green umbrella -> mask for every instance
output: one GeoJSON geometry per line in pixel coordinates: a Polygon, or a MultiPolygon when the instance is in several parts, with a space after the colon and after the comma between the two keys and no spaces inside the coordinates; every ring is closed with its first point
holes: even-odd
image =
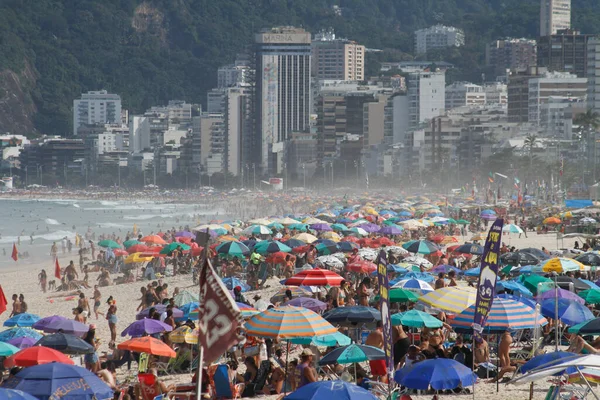
{"type": "Polygon", "coordinates": [[[175,249],[179,248],[182,250],[190,250],[191,248],[190,246],[184,243],[175,242],[165,245],[163,248],[160,252],[160,254],[168,254],[172,253],[175,249]]]}
{"type": "Polygon", "coordinates": [[[536,295],[541,294],[542,291],[548,290],[553,283],[551,279],[541,276],[537,275],[528,275],[530,276],[520,275],[519,279],[523,285],[527,287],[530,291],[536,295]],[[538,284],[543,284],[541,288],[540,293],[538,293],[538,284]]]}
{"type": "Polygon", "coordinates": [[[124,242],[123,245],[126,249],[135,245],[140,244],[142,243],[136,240],[132,239],[124,242]]]}
{"type": "Polygon", "coordinates": [[[307,232],[308,228],[309,227],[305,224],[298,223],[294,223],[292,224],[291,224],[287,227],[291,230],[294,230],[302,232],[307,232]]]}
{"type": "Polygon", "coordinates": [[[456,224],[465,225],[469,225],[470,223],[471,222],[461,219],[457,221],[456,220],[456,224]]]}
{"type": "Polygon", "coordinates": [[[199,301],[199,296],[186,290],[184,290],[174,297],[174,301],[176,306],[179,307],[185,304],[186,304],[199,301]]]}
{"type": "Polygon", "coordinates": [[[290,247],[278,241],[261,241],[256,244],[253,250],[262,255],[269,253],[273,253],[280,252],[288,253],[292,251],[290,247]]]}
{"type": "Polygon", "coordinates": [[[416,328],[421,328],[425,327],[430,328],[438,328],[443,326],[442,321],[424,312],[417,310],[412,310],[402,313],[398,313],[391,316],[391,321],[393,326],[402,325],[407,327],[416,328]]]}
{"type": "Polygon", "coordinates": [[[227,241],[222,243],[218,246],[216,248],[217,253],[223,255],[237,257],[242,258],[251,253],[248,247],[242,243],[237,241],[227,241]]]}
{"type": "Polygon", "coordinates": [[[350,230],[349,229],[346,225],[337,223],[336,224],[332,224],[331,227],[334,231],[338,232],[342,232],[350,230]]]}
{"type": "Polygon", "coordinates": [[[449,218],[447,221],[448,224],[457,224],[457,221],[452,218],[449,218]]]}
{"type": "Polygon", "coordinates": [[[98,246],[107,248],[116,249],[122,248],[122,246],[116,242],[112,240],[103,240],[99,242],[98,241],[98,246]]]}
{"type": "MultiPolygon", "coordinates": [[[[402,288],[392,288],[389,292],[390,298],[390,302],[394,303],[415,302],[419,299],[418,295],[412,292],[402,288]]],[[[379,296],[376,296],[376,301],[379,301],[379,296]]]]}
{"type": "Polygon", "coordinates": [[[272,229],[279,230],[283,230],[284,228],[284,226],[282,224],[275,222],[272,223],[267,225],[267,227],[272,229]]]}
{"type": "Polygon", "coordinates": [[[577,294],[584,299],[587,304],[600,304],[600,290],[594,289],[590,289],[582,291],[577,294]]]}

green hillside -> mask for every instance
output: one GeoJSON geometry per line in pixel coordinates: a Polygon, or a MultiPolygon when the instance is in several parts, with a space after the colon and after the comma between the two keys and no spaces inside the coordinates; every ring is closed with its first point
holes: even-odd
{"type": "MultiPolygon", "coordinates": [[[[480,80],[485,41],[504,36],[535,37],[538,30],[539,0],[212,0],[3,0],[0,4],[0,131],[31,134],[36,132],[15,132],[17,128],[27,131],[27,119],[31,120],[38,133],[63,134],[71,132],[71,101],[83,91],[105,88],[122,95],[124,106],[134,113],[175,98],[204,103],[206,91],[216,85],[216,67],[234,60],[236,54],[251,44],[254,31],[276,25],[302,26],[313,32],[332,26],[337,34],[386,51],[368,57],[370,71],[377,71],[377,60],[410,59],[413,45],[412,31],[438,22],[464,28],[467,38],[466,48],[427,56],[435,60],[444,59],[459,65],[452,78],[480,80]],[[342,8],[341,16],[336,15],[331,7],[335,4],[342,8]]],[[[573,0],[574,26],[586,33],[596,33],[600,24],[600,3],[596,0],[573,0]]]]}

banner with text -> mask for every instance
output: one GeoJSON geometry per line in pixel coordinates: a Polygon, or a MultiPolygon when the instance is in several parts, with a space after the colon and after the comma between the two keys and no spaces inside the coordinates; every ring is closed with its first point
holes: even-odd
{"type": "Polygon", "coordinates": [[[389,283],[387,273],[387,258],[385,250],[381,250],[376,261],[377,269],[377,273],[380,303],[381,318],[384,343],[384,347],[383,349],[386,355],[386,361],[388,373],[388,376],[392,376],[394,372],[394,366],[392,348],[392,327],[390,311],[390,306],[389,283]]]}

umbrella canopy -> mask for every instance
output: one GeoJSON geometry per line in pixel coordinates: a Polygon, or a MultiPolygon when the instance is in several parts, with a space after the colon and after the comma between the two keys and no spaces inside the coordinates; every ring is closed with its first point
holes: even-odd
{"type": "Polygon", "coordinates": [[[323,231],[321,232],[331,231],[333,230],[331,226],[329,224],[325,223],[316,223],[318,224],[314,224],[310,225],[310,229],[317,231],[323,231]]]}
{"type": "Polygon", "coordinates": [[[532,358],[524,364],[522,365],[520,370],[523,374],[534,369],[544,366],[555,364],[574,357],[578,357],[579,356],[575,353],[563,351],[558,351],[554,352],[551,352],[539,355],[532,358]]]}
{"type": "Polygon", "coordinates": [[[284,306],[288,306],[303,307],[316,312],[321,311],[327,309],[327,303],[322,302],[316,299],[308,297],[297,297],[285,303],[284,306]]]}
{"type": "Polygon", "coordinates": [[[293,249],[307,245],[306,244],[306,243],[297,239],[292,238],[283,242],[285,244],[289,247],[293,249]]]}
{"type": "Polygon", "coordinates": [[[10,368],[14,366],[27,367],[54,362],[58,362],[66,364],[74,364],[71,359],[61,352],[44,346],[35,346],[21,350],[17,353],[7,358],[4,363],[5,367],[10,368]]]}
{"type": "Polygon", "coordinates": [[[539,265],[532,268],[532,272],[536,273],[543,272],[543,273],[554,272],[561,274],[568,272],[584,270],[585,266],[581,263],[573,259],[560,257],[562,258],[554,258],[543,261],[539,265]]]}
{"type": "Polygon", "coordinates": [[[132,323],[126,328],[122,331],[121,336],[124,337],[128,335],[134,337],[139,337],[145,334],[151,335],[154,334],[172,331],[172,327],[165,323],[158,320],[143,318],[132,323]]]}
{"type": "Polygon", "coordinates": [[[454,250],[454,252],[459,253],[478,255],[482,255],[483,253],[484,248],[480,245],[475,243],[465,243],[454,250]]]}
{"type": "Polygon", "coordinates": [[[302,233],[293,237],[293,238],[304,242],[305,243],[309,244],[314,242],[318,240],[319,239],[315,236],[311,234],[307,233],[302,233]]]}
{"type": "Polygon", "coordinates": [[[426,254],[430,254],[438,251],[439,249],[434,243],[427,240],[418,240],[414,241],[410,241],[402,245],[403,248],[408,251],[414,253],[426,254]]]}
{"type": "Polygon", "coordinates": [[[25,337],[32,338],[37,340],[43,336],[35,330],[28,328],[15,327],[10,329],[0,332],[0,341],[5,342],[12,339],[20,337],[25,337]]]}
{"type": "Polygon", "coordinates": [[[133,253],[128,256],[124,261],[125,264],[140,263],[152,261],[154,257],[150,256],[143,256],[142,253],[133,253]]]}
{"type": "Polygon", "coordinates": [[[328,255],[336,253],[340,251],[339,247],[335,244],[331,245],[331,244],[320,243],[315,246],[315,247],[318,253],[324,255],[328,255]]]}
{"type": "MultiPolygon", "coordinates": [[[[389,298],[390,302],[394,303],[415,302],[419,299],[419,296],[413,292],[402,288],[394,288],[389,291],[389,298]]],[[[380,298],[377,296],[377,300],[380,298]]]]}
{"type": "Polygon", "coordinates": [[[295,275],[285,281],[285,285],[300,286],[340,286],[341,282],[344,278],[332,271],[324,269],[316,268],[315,269],[302,271],[295,275]]]}
{"type": "MultiPolygon", "coordinates": [[[[145,309],[141,311],[136,315],[136,319],[139,320],[143,320],[144,318],[148,318],[150,317],[149,312],[151,308],[155,308],[153,309],[160,314],[161,314],[166,311],[167,307],[167,305],[163,304],[159,304],[154,306],[145,309]]],[[[179,318],[183,317],[183,311],[177,308],[172,308],[174,318],[179,318]]]]}
{"type": "Polygon", "coordinates": [[[516,233],[520,234],[524,233],[522,229],[517,225],[513,224],[507,224],[503,226],[502,230],[503,232],[516,233]]]}
{"type": "Polygon", "coordinates": [[[160,254],[167,254],[165,255],[171,254],[174,250],[179,249],[183,251],[186,251],[191,249],[191,247],[184,243],[174,242],[168,244],[164,246],[160,252],[160,254]]]}
{"type": "Polygon", "coordinates": [[[596,335],[600,334],[600,317],[582,322],[569,328],[568,331],[570,333],[575,333],[581,335],[596,335]]]}
{"type": "Polygon", "coordinates": [[[309,337],[317,335],[331,334],[337,332],[337,329],[319,315],[312,311],[302,307],[284,306],[265,310],[265,311],[252,317],[246,322],[245,327],[247,334],[252,336],[277,338],[284,339],[296,337],[309,337]]]}
{"type": "Polygon", "coordinates": [[[405,279],[401,280],[393,285],[393,288],[401,288],[412,291],[419,294],[425,294],[434,291],[433,287],[428,283],[424,281],[416,279],[405,279]]]}
{"type": "MultiPolygon", "coordinates": [[[[19,349],[24,349],[33,346],[37,341],[36,339],[29,337],[17,337],[7,341],[6,343],[10,344],[18,348],[19,349]]],[[[4,343],[5,342],[0,342],[0,343],[4,343]]]]}
{"type": "Polygon", "coordinates": [[[586,367],[600,368],[600,356],[595,354],[590,355],[586,355],[570,358],[566,358],[557,364],[553,364],[550,366],[532,370],[517,378],[512,380],[510,383],[516,384],[520,384],[532,382],[555,374],[562,374],[571,367],[574,367],[578,369],[582,369],[586,367]]]}
{"type": "Polygon", "coordinates": [[[561,221],[559,218],[553,217],[549,217],[543,220],[543,224],[550,225],[556,225],[561,223],[561,221]]]}
{"type": "Polygon", "coordinates": [[[297,231],[302,232],[307,232],[308,230],[308,225],[303,223],[293,223],[295,224],[290,224],[288,227],[288,229],[297,231]]]}
{"type": "MultiPolygon", "coordinates": [[[[485,332],[503,332],[508,330],[532,329],[538,326],[542,326],[547,324],[547,320],[541,315],[535,316],[535,310],[524,304],[511,299],[496,298],[493,302],[485,325],[483,328],[485,332]]],[[[465,331],[472,331],[473,327],[475,310],[474,304],[459,314],[455,316],[450,325],[456,330],[465,331]]]]}
{"type": "Polygon", "coordinates": [[[346,382],[341,380],[336,380],[332,381],[319,381],[310,383],[298,389],[284,398],[284,400],[320,400],[325,399],[348,400],[377,400],[376,396],[367,390],[360,387],[355,384],[346,382]]]}
{"type": "Polygon", "coordinates": [[[182,325],[174,330],[169,334],[169,340],[174,343],[197,343],[197,338],[194,338],[192,328],[186,325],[182,325]]]}
{"type": "Polygon", "coordinates": [[[426,294],[419,299],[419,301],[431,307],[453,313],[459,313],[476,303],[477,292],[475,288],[465,287],[446,287],[426,294]]]}
{"type": "Polygon", "coordinates": [[[443,322],[427,313],[417,310],[413,309],[403,313],[398,313],[391,316],[392,326],[400,325],[413,328],[421,328],[425,327],[430,328],[439,328],[443,326],[443,322]]]}
{"type": "Polygon", "coordinates": [[[292,248],[289,247],[281,242],[277,241],[261,241],[256,244],[253,250],[258,253],[263,255],[275,253],[280,252],[288,253],[292,251],[292,248]]]}
{"type": "Polygon", "coordinates": [[[356,363],[371,360],[384,360],[386,356],[384,351],[374,346],[352,344],[347,346],[337,348],[328,353],[319,360],[319,365],[340,364],[345,364],[356,363]]]}
{"type": "Polygon", "coordinates": [[[122,247],[122,246],[116,242],[112,240],[103,240],[99,242],[98,241],[98,246],[106,248],[117,249],[123,248],[122,247]]]}
{"type": "Polygon", "coordinates": [[[123,241],[123,246],[127,249],[128,249],[133,246],[142,243],[137,240],[133,239],[129,240],[128,240],[124,242],[123,241]]]}
{"type": "Polygon", "coordinates": [[[193,293],[186,290],[185,290],[177,294],[174,298],[174,302],[177,307],[182,306],[182,305],[194,302],[198,302],[199,300],[198,294],[193,293]]]}
{"type": "Polygon", "coordinates": [[[590,284],[586,283],[582,280],[577,278],[566,276],[561,275],[554,278],[557,282],[558,286],[564,289],[570,290],[581,291],[589,289],[593,287],[590,284]]]}
{"type": "Polygon", "coordinates": [[[335,223],[331,225],[331,227],[332,229],[337,232],[344,232],[349,230],[349,229],[346,225],[338,223],[335,223]]]}
{"type": "Polygon", "coordinates": [[[336,346],[343,346],[351,344],[352,340],[347,336],[339,332],[335,332],[337,333],[323,335],[319,335],[309,338],[293,338],[289,339],[289,342],[296,344],[310,345],[331,347],[336,346]]]}
{"type": "Polygon", "coordinates": [[[585,265],[592,266],[600,266],[600,253],[596,251],[591,251],[593,252],[588,252],[581,254],[574,258],[576,261],[580,262],[585,265]]]}
{"type": "Polygon", "coordinates": [[[59,322],[67,320],[67,318],[58,315],[55,315],[51,316],[45,317],[39,320],[32,326],[34,329],[41,330],[43,331],[46,327],[54,325],[59,322]]]}
{"type": "Polygon", "coordinates": [[[600,304],[600,290],[594,289],[590,289],[579,292],[578,295],[588,304],[600,304]]]}
{"type": "Polygon", "coordinates": [[[519,279],[524,286],[528,289],[534,294],[538,294],[538,288],[540,284],[545,285],[554,285],[551,279],[537,275],[532,275],[528,276],[524,275],[520,275],[519,279]]]}
{"type": "Polygon", "coordinates": [[[81,367],[62,363],[50,363],[46,364],[33,366],[22,370],[14,377],[5,382],[4,387],[8,387],[28,393],[40,400],[48,400],[56,398],[56,393],[60,393],[69,390],[67,397],[61,397],[65,399],[92,399],[105,400],[113,398],[113,390],[93,373],[81,367]]]}
{"type": "Polygon", "coordinates": [[[34,314],[26,313],[22,313],[16,315],[5,321],[3,325],[8,327],[12,327],[16,326],[21,327],[30,327],[41,318],[34,314]]]}
{"type": "Polygon", "coordinates": [[[590,310],[586,307],[577,302],[566,299],[558,299],[558,314],[555,313],[556,299],[546,299],[541,304],[541,313],[546,317],[554,319],[558,319],[567,325],[572,326],[576,325],[589,320],[594,319],[594,316],[590,310]]]}
{"type": "Polygon", "coordinates": [[[138,241],[148,244],[160,245],[164,245],[168,243],[164,240],[164,239],[157,235],[151,235],[143,237],[138,241]]]}
{"type": "Polygon", "coordinates": [[[42,330],[46,333],[55,333],[60,331],[64,333],[73,334],[77,336],[82,336],[89,331],[89,326],[74,320],[66,319],[55,319],[51,322],[40,327],[37,325],[45,319],[40,319],[37,323],[33,325],[33,328],[42,330]]]}
{"type": "Polygon", "coordinates": [[[0,398],[8,400],[38,400],[38,399],[27,393],[19,390],[8,389],[4,388],[0,388],[0,398]]]}
{"type": "Polygon", "coordinates": [[[346,269],[353,272],[365,274],[369,274],[376,271],[377,270],[377,266],[372,262],[365,260],[360,260],[353,262],[346,265],[346,269]]]}
{"type": "Polygon", "coordinates": [[[290,290],[293,299],[299,297],[312,297],[312,292],[306,288],[297,286],[289,286],[287,287],[283,287],[279,289],[279,290],[270,300],[271,303],[279,303],[288,300],[286,296],[286,290],[290,290]]]}
{"type": "Polygon", "coordinates": [[[459,269],[453,266],[445,264],[442,265],[439,265],[430,270],[429,272],[433,274],[437,274],[442,273],[446,274],[450,272],[450,271],[454,271],[457,275],[463,272],[459,269]]]}
{"type": "Polygon", "coordinates": [[[415,364],[410,368],[403,368],[397,371],[394,376],[394,380],[399,384],[411,389],[428,390],[430,386],[435,390],[449,390],[454,389],[460,386],[464,387],[473,385],[477,379],[477,377],[470,368],[452,359],[434,359],[430,360],[425,360],[415,364]]]}
{"type": "Polygon", "coordinates": [[[56,334],[47,335],[41,338],[34,346],[44,346],[61,352],[65,354],[90,354],[95,352],[95,348],[90,344],[78,337],[73,335],[62,333],[54,333],[56,334]]]}
{"type": "Polygon", "coordinates": [[[162,341],[150,336],[144,336],[146,337],[134,338],[121,343],[117,347],[121,349],[139,353],[146,353],[160,356],[164,356],[173,358],[177,356],[174,350],[162,341]]]}
{"type": "Polygon", "coordinates": [[[271,235],[272,233],[271,229],[264,225],[252,225],[247,228],[243,230],[243,233],[247,235],[271,235]]]}
{"type": "Polygon", "coordinates": [[[387,225],[389,226],[382,227],[379,232],[380,234],[389,235],[401,235],[404,230],[405,229],[400,226],[396,225],[387,225]]]}
{"type": "Polygon", "coordinates": [[[348,323],[352,324],[363,323],[373,323],[381,320],[381,312],[372,307],[360,306],[347,306],[345,307],[340,307],[332,309],[323,315],[323,318],[332,323],[341,324],[348,323]]]}
{"type": "Polygon", "coordinates": [[[538,295],[537,298],[540,302],[547,299],[552,299],[556,298],[572,300],[577,302],[581,304],[585,304],[585,300],[576,294],[567,290],[560,288],[548,290],[538,295]]]}
{"type": "Polygon", "coordinates": [[[521,283],[517,281],[497,281],[496,288],[496,292],[503,290],[509,290],[514,293],[523,295],[524,296],[533,296],[533,293],[526,287],[521,283]]]}
{"type": "Polygon", "coordinates": [[[21,349],[11,344],[4,342],[0,342],[0,357],[6,357],[14,354],[20,351],[21,349]]]}
{"type": "Polygon", "coordinates": [[[251,288],[248,284],[235,277],[231,277],[229,278],[223,278],[222,281],[225,286],[230,290],[234,290],[235,287],[238,286],[240,287],[242,292],[246,292],[250,290],[251,288]]]}
{"type": "Polygon", "coordinates": [[[250,250],[247,246],[242,243],[238,241],[227,241],[222,243],[216,247],[216,252],[219,254],[241,258],[249,254],[250,254],[250,250]]]}

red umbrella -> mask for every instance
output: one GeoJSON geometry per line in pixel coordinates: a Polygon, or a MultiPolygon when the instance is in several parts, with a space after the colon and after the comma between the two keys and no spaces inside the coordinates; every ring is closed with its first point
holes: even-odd
{"type": "Polygon", "coordinates": [[[267,263],[279,264],[284,263],[288,254],[283,252],[277,252],[269,255],[266,259],[267,263]]]}
{"type": "Polygon", "coordinates": [[[161,237],[162,236],[157,235],[150,235],[142,238],[138,241],[143,242],[149,244],[154,244],[163,245],[168,243],[161,237]]]}
{"type": "Polygon", "coordinates": [[[114,249],[113,252],[114,255],[117,256],[127,256],[129,253],[126,251],[122,249],[114,249]]]}
{"type": "Polygon", "coordinates": [[[316,268],[315,269],[302,271],[295,275],[285,281],[285,285],[298,286],[324,286],[328,285],[333,286],[339,286],[341,282],[344,278],[332,271],[324,269],[316,268]]]}
{"type": "Polygon", "coordinates": [[[454,252],[457,248],[461,246],[462,245],[455,245],[447,247],[447,251],[450,252],[454,252]]]}
{"type": "Polygon", "coordinates": [[[192,238],[188,237],[177,237],[177,240],[178,242],[188,244],[188,245],[191,244],[192,238]]]}
{"type": "Polygon", "coordinates": [[[437,234],[439,235],[435,235],[429,239],[435,243],[440,243],[444,240],[445,236],[443,235],[437,234]]]}
{"type": "Polygon", "coordinates": [[[7,358],[4,362],[4,366],[7,368],[11,368],[15,366],[26,367],[54,362],[58,362],[73,365],[74,363],[71,359],[64,354],[54,349],[42,346],[33,346],[26,349],[24,349],[7,358]]]}
{"type": "Polygon", "coordinates": [[[377,266],[373,263],[369,261],[364,260],[361,260],[351,263],[346,266],[346,269],[353,272],[368,274],[373,272],[377,270],[377,266]]]}
{"type": "Polygon", "coordinates": [[[203,247],[199,246],[195,247],[194,247],[190,250],[187,252],[191,252],[191,255],[196,257],[201,255],[204,249],[203,247]]]}
{"type": "Polygon", "coordinates": [[[144,252],[148,251],[149,247],[145,245],[141,244],[137,244],[127,248],[127,252],[130,254],[136,253],[139,252],[144,252]]]}
{"type": "Polygon", "coordinates": [[[340,241],[352,242],[358,244],[360,244],[360,239],[354,236],[346,236],[340,241]]]}
{"type": "Polygon", "coordinates": [[[308,251],[310,248],[309,244],[304,246],[301,246],[297,247],[292,250],[295,253],[300,254],[308,252],[308,251]]]}
{"type": "Polygon", "coordinates": [[[374,241],[377,243],[381,246],[394,246],[395,244],[392,240],[386,237],[381,237],[379,238],[378,238],[374,241]]]}

